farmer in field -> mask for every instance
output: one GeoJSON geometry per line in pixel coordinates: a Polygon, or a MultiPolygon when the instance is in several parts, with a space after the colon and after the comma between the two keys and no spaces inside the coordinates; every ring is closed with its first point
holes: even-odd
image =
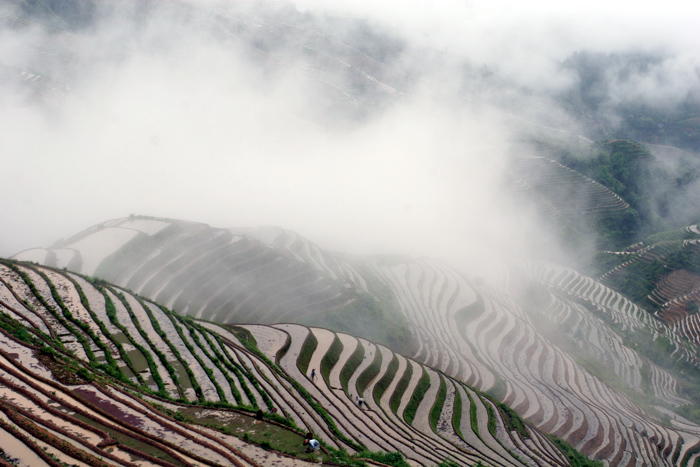
{"type": "Polygon", "coordinates": [[[358,396],[357,401],[358,407],[363,408],[361,407],[366,406],[364,398],[358,396]]]}
{"type": "Polygon", "coordinates": [[[306,446],[305,452],[309,453],[312,452],[318,451],[320,447],[320,443],[315,439],[305,439],[303,444],[306,446]]]}

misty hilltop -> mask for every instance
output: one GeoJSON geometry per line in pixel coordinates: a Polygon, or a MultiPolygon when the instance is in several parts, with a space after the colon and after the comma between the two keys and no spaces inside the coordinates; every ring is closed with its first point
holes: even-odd
{"type": "Polygon", "coordinates": [[[0,462],[39,465],[290,465],[331,464],[414,466],[684,466],[700,464],[700,73],[697,10],[672,4],[622,11],[615,5],[517,5],[412,1],[408,4],[295,1],[124,2],[35,0],[0,4],[0,167],[1,224],[0,267],[0,430],[14,441],[0,450],[0,462]],[[309,431],[322,443],[320,452],[304,453],[299,440],[309,431]]]}

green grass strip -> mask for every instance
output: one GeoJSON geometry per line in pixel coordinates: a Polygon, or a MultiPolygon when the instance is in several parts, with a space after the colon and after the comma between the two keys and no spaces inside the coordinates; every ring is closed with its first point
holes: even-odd
{"type": "Polygon", "coordinates": [[[522,418],[510,407],[497,401],[493,401],[496,405],[501,413],[506,426],[509,432],[514,430],[518,432],[523,439],[529,439],[530,435],[522,418]]]}
{"type": "Polygon", "coordinates": [[[377,383],[374,388],[373,395],[375,401],[379,404],[381,398],[384,393],[393,380],[399,367],[399,363],[398,356],[394,353],[394,357],[389,364],[385,373],[382,377],[377,383]]]}
{"type": "Polygon", "coordinates": [[[91,349],[87,337],[71,324],[75,319],[70,311],[63,302],[55,286],[46,274],[36,269],[32,268],[46,283],[49,287],[53,299],[59,307],[61,315],[51,306],[46,301],[36,287],[28,274],[22,271],[12,262],[2,262],[6,265],[14,272],[19,275],[29,288],[32,293],[46,309],[50,311],[53,315],[70,333],[74,335],[83,348],[90,363],[97,361],[91,349]]]}
{"type": "Polygon", "coordinates": [[[330,388],[329,377],[330,373],[333,368],[337,363],[339,359],[341,353],[343,349],[343,345],[338,336],[336,335],[331,345],[321,361],[320,368],[321,374],[325,381],[330,388]]]}
{"type": "Polygon", "coordinates": [[[467,393],[470,403],[470,420],[472,429],[475,434],[479,437],[478,417],[477,408],[475,403],[468,391],[467,393]]]}
{"type": "Polygon", "coordinates": [[[430,378],[426,370],[423,368],[423,375],[419,381],[407,406],[404,412],[404,419],[410,426],[414,419],[419,405],[430,386],[430,378]]]}
{"type": "MultiPolygon", "coordinates": [[[[157,356],[160,362],[174,382],[177,382],[175,369],[167,360],[166,356],[151,341],[147,333],[143,330],[137,317],[128,302],[124,294],[119,290],[111,289],[119,299],[129,315],[134,325],[141,336],[148,345],[153,354],[157,356]]],[[[158,387],[158,395],[169,400],[171,397],[165,388],[165,384],[162,379],[151,353],[144,349],[144,354],[147,358],[151,369],[151,373],[158,387]]]]}
{"type": "Polygon", "coordinates": [[[444,377],[440,374],[440,387],[437,394],[435,401],[431,409],[429,419],[430,425],[433,431],[437,432],[437,425],[445,402],[447,391],[446,383],[444,377]]]}
{"type": "MultiPolygon", "coordinates": [[[[115,306],[113,302],[106,292],[102,284],[93,283],[93,285],[102,295],[105,301],[105,311],[111,323],[121,331],[127,339],[131,345],[135,347],[143,354],[142,350],[129,334],[127,329],[118,320],[115,306]]],[[[135,376],[140,385],[145,386],[145,382],[139,372],[135,368],[123,347],[122,344],[115,339],[113,339],[124,357],[124,361],[135,376]]]]}
{"type": "Polygon", "coordinates": [[[563,453],[568,459],[573,467],[603,467],[603,462],[589,459],[582,454],[574,447],[567,442],[551,434],[547,434],[547,436],[563,453]]]}
{"type": "MultiPolygon", "coordinates": [[[[167,336],[167,335],[161,328],[158,321],[153,312],[147,305],[144,299],[139,296],[134,296],[137,300],[151,322],[153,328],[156,333],[164,342],[170,350],[172,354],[180,363],[185,370],[195,392],[198,396],[197,390],[198,388],[201,394],[201,390],[195,380],[192,372],[182,358],[179,352],[170,341],[167,336]]],[[[169,368],[169,372],[171,368],[172,370],[171,376],[184,403],[189,403],[184,394],[181,383],[177,374],[173,367],[168,362],[169,368]]]]}
{"type": "Polygon", "coordinates": [[[322,406],[317,401],[296,379],[292,378],[277,365],[272,363],[256,346],[252,345],[249,348],[246,344],[246,349],[258,356],[268,364],[268,368],[287,381],[306,401],[311,407],[323,420],[327,425],[332,434],[357,451],[363,451],[366,447],[357,443],[356,441],[347,437],[337,426],[334,420],[322,406]]]}
{"type": "Polygon", "coordinates": [[[397,415],[400,404],[402,398],[407,388],[412,376],[413,372],[413,366],[410,361],[407,361],[407,366],[405,370],[403,375],[399,381],[391,398],[390,402],[390,406],[393,413],[397,415]]]}
{"type": "Polygon", "coordinates": [[[496,437],[496,416],[493,408],[491,404],[484,402],[484,404],[487,410],[488,416],[488,429],[492,436],[496,437]]]}
{"type": "Polygon", "coordinates": [[[382,357],[381,353],[377,347],[373,362],[361,373],[357,380],[356,386],[357,386],[358,395],[363,395],[366,388],[369,384],[378,374],[381,368],[382,357]]]}
{"type": "MultiPolygon", "coordinates": [[[[101,340],[92,330],[88,323],[80,321],[79,325],[93,340],[98,347],[105,353],[106,364],[96,365],[95,367],[101,369],[109,375],[123,382],[131,384],[131,381],[124,375],[112,354],[111,350],[106,343],[101,340]]],[[[102,333],[105,339],[109,340],[117,349],[120,357],[129,366],[131,361],[126,357],[126,353],[120,343],[116,342],[111,336],[105,325],[96,315],[92,310],[81,286],[71,277],[67,273],[62,275],[73,284],[78,293],[81,303],[90,316],[92,320],[98,327],[102,333]]],[[[130,367],[133,373],[133,366],[130,367]]]]}
{"type": "Polygon", "coordinates": [[[410,467],[411,465],[405,459],[402,453],[398,452],[380,452],[362,451],[352,456],[359,459],[370,459],[385,465],[396,467],[410,467]]]}
{"type": "Polygon", "coordinates": [[[459,388],[455,387],[455,398],[453,411],[452,424],[455,431],[461,439],[464,439],[460,426],[461,422],[462,412],[462,400],[459,388]]]}
{"type": "MultiPolygon", "coordinates": [[[[222,361],[226,367],[233,371],[241,387],[248,398],[251,406],[256,410],[258,409],[257,401],[252,391],[246,382],[250,380],[251,376],[246,368],[234,358],[235,354],[234,348],[231,348],[227,353],[226,349],[227,343],[222,340],[221,337],[215,334],[214,337],[221,346],[225,359],[222,361]]],[[[240,392],[237,392],[238,396],[240,396],[240,392]]]]}
{"type": "Polygon", "coordinates": [[[204,340],[208,345],[214,355],[209,357],[212,361],[219,369],[226,379],[229,384],[229,387],[235,400],[229,402],[235,405],[242,405],[242,397],[236,386],[234,381],[230,374],[231,373],[235,374],[235,370],[229,368],[227,358],[221,352],[218,346],[218,341],[216,342],[217,346],[212,340],[208,331],[202,325],[197,324],[196,327],[201,333],[204,340]]]}
{"type": "Polygon", "coordinates": [[[350,357],[346,362],[341,371],[340,376],[342,386],[345,392],[349,393],[348,389],[349,381],[352,376],[356,370],[363,360],[365,351],[364,346],[358,341],[357,347],[353,353],[350,357]]]}
{"type": "MultiPolygon", "coordinates": [[[[213,370],[207,365],[196,351],[195,345],[199,348],[204,355],[211,360],[209,355],[202,346],[200,340],[196,334],[194,327],[191,323],[191,318],[186,318],[179,315],[169,315],[170,318],[178,334],[193,357],[200,365],[207,375],[210,381],[214,386],[220,401],[226,401],[225,393],[217,381],[213,370]],[[189,332],[189,337],[185,331],[189,332]]],[[[206,402],[203,392],[201,401],[206,402]]]]}
{"type": "Polygon", "coordinates": [[[314,352],[318,345],[318,341],[313,332],[309,330],[309,332],[301,348],[300,353],[297,359],[297,365],[300,370],[302,374],[306,374],[308,369],[309,364],[314,352]]]}

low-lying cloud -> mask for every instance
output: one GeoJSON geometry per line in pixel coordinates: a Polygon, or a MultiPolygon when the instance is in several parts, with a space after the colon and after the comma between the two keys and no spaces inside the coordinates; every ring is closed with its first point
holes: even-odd
{"type": "MultiPolygon", "coordinates": [[[[219,5],[178,9],[162,6],[137,14],[138,8],[121,7],[104,16],[93,26],[62,35],[35,27],[3,28],[0,59],[12,85],[0,88],[0,118],[4,123],[0,160],[3,233],[0,254],[7,257],[26,247],[44,246],[103,220],[135,213],[198,221],[221,227],[275,225],[294,230],[330,248],[360,253],[408,253],[447,256],[476,247],[526,253],[535,239],[548,236],[528,213],[516,208],[503,189],[503,172],[512,135],[507,114],[488,103],[528,86],[531,101],[514,98],[513,107],[530,101],[544,107],[552,102],[539,96],[546,91],[564,89],[575,78],[558,68],[557,62],[573,51],[581,28],[568,29],[574,20],[568,11],[517,16],[516,11],[483,10],[483,5],[454,2],[434,7],[423,4],[415,9],[382,3],[334,6],[297,1],[299,9],[313,8],[320,25],[324,15],[361,15],[404,46],[390,61],[412,78],[397,96],[358,72],[347,79],[318,68],[321,60],[291,46],[274,49],[236,36],[237,31],[215,26],[219,5]],[[451,73],[467,65],[490,72],[497,71],[502,88],[467,82],[451,73]],[[336,111],[340,103],[351,109],[371,105],[372,111],[351,118],[336,111]],[[432,57],[423,67],[417,58],[432,57]]],[[[653,82],[638,82],[636,88],[654,94],[653,82]]],[[[697,78],[684,67],[688,80],[697,78]]]]}

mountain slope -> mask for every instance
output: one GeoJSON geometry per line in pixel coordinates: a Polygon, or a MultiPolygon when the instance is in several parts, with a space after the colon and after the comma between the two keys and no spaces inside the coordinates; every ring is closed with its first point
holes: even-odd
{"type": "MultiPolygon", "coordinates": [[[[217,229],[177,221],[132,218],[110,221],[82,233],[51,250],[30,250],[16,256],[21,259],[61,258],[66,266],[72,259],[64,252],[75,251],[92,258],[82,264],[91,264],[97,273],[162,299],[166,291],[173,290],[168,302],[188,314],[227,323],[237,322],[256,289],[281,298],[272,310],[270,297],[264,302],[267,322],[327,323],[335,331],[350,327],[359,336],[382,323],[363,319],[361,304],[368,303],[402,317],[417,345],[402,354],[510,405],[529,422],[572,443],[586,455],[618,465],[683,465],[696,460],[700,430],[695,422],[684,422],[675,414],[693,410],[698,360],[697,348],[675,334],[672,329],[613,290],[570,269],[544,263],[507,265],[493,262],[478,280],[443,262],[424,259],[373,257],[350,257],[328,253],[295,234],[279,229],[217,229]],[[312,284],[326,283],[352,299],[343,311],[309,299],[298,273],[311,270],[312,284]],[[275,259],[267,273],[256,276],[261,266],[241,255],[224,256],[218,242],[227,245],[245,242],[275,259]],[[97,238],[107,238],[109,230],[142,225],[138,242],[98,246],[97,238]],[[205,241],[177,246],[175,239],[190,239],[191,235],[160,235],[169,231],[184,232],[195,227],[205,241]],[[212,290],[229,293],[229,302],[219,304],[215,314],[202,305],[215,295],[212,290]],[[230,265],[216,274],[208,273],[218,268],[219,257],[229,257],[230,265]],[[149,235],[145,227],[154,221],[168,226],[149,235]],[[300,312],[295,297],[306,296],[304,312],[300,312]],[[143,288],[157,276],[159,287],[143,288]],[[249,283],[237,282],[237,277],[250,277],[249,283]]],[[[452,401],[461,390],[445,385],[444,396],[452,401]]],[[[428,371],[435,393],[440,377],[428,371]]],[[[381,361],[382,372],[392,359],[388,356],[381,361]]]]}
{"type": "MultiPolygon", "coordinates": [[[[322,329],[293,325],[226,327],[179,316],[147,300],[100,281],[90,281],[76,274],[2,260],[0,266],[1,289],[0,378],[4,397],[0,401],[0,428],[18,441],[3,446],[6,456],[47,457],[40,447],[46,444],[60,462],[104,465],[103,457],[112,465],[306,465],[301,461],[278,456],[225,433],[240,432],[242,423],[249,437],[260,439],[252,421],[227,424],[226,420],[245,418],[231,411],[235,406],[251,412],[262,408],[267,417],[299,428],[294,453],[301,455],[301,435],[309,430],[329,448],[341,448],[350,453],[366,451],[401,451],[413,465],[434,465],[448,458],[462,465],[518,466],[571,465],[564,453],[536,428],[520,420],[512,411],[465,384],[368,341],[322,329]],[[223,433],[201,426],[182,422],[183,416],[219,420],[215,425],[228,428],[223,433]],[[356,404],[357,394],[365,397],[366,407],[356,404]]],[[[350,460],[332,452],[320,457],[350,460]]],[[[273,434],[268,444],[282,439],[273,434]]],[[[53,464],[45,459],[33,465],[53,464]]]]}

